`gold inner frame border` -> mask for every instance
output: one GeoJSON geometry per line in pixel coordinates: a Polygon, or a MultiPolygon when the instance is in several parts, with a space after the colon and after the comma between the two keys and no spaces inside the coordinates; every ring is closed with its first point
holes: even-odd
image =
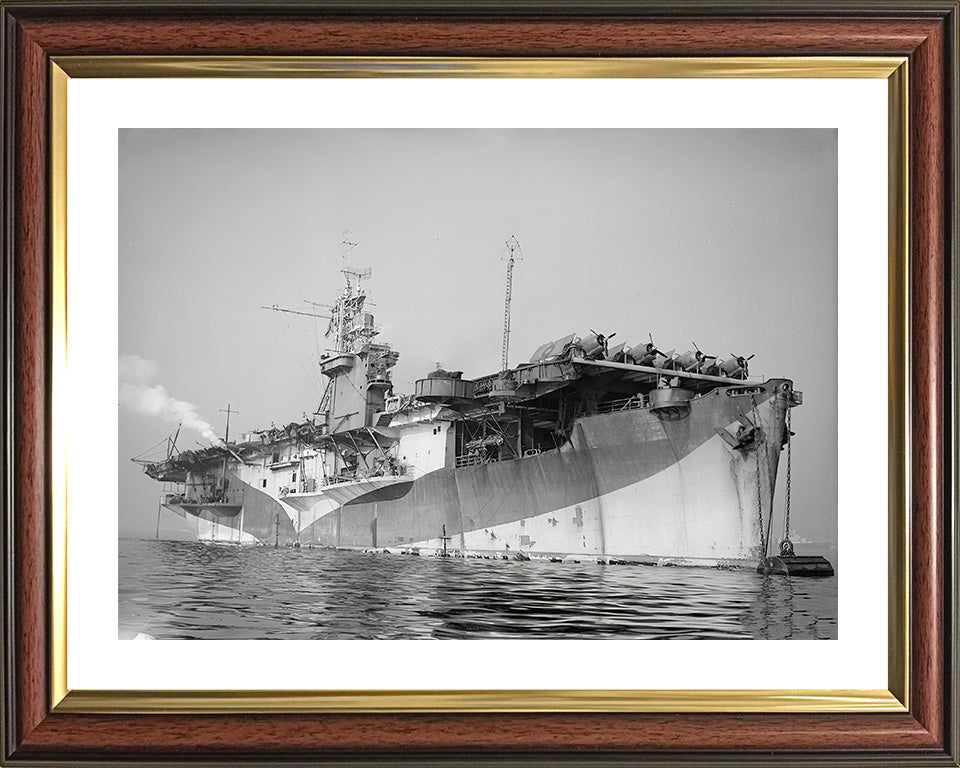
{"type": "Polygon", "coordinates": [[[74,713],[409,712],[777,712],[903,712],[909,709],[909,642],[910,516],[908,507],[910,439],[908,374],[906,367],[909,333],[908,62],[905,57],[807,57],[559,58],[142,56],[66,56],[51,58],[49,79],[51,331],[51,461],[50,704],[53,711],[74,713]],[[70,690],[67,685],[67,438],[64,424],[67,359],[67,218],[67,95],[69,78],[414,77],[631,78],[878,78],[888,81],[888,508],[888,690],[372,690],[366,691],[122,690],[70,690]]]}

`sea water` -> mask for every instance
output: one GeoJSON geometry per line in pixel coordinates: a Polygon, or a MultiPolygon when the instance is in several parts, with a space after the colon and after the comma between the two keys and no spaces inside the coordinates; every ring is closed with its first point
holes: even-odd
{"type": "Polygon", "coordinates": [[[156,540],[119,540],[119,637],[126,640],[140,633],[159,639],[436,639],[467,638],[835,639],[837,635],[837,578],[799,578],[715,569],[425,557],[322,549],[255,547],[156,540]]]}

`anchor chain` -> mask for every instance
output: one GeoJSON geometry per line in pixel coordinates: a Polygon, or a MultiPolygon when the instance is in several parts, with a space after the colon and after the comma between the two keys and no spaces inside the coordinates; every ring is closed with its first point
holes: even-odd
{"type": "Polygon", "coordinates": [[[765,539],[764,530],[761,484],[760,459],[759,456],[761,450],[757,448],[755,453],[756,463],[757,491],[758,513],[759,539],[759,544],[761,552],[763,552],[765,539]]]}
{"type": "MultiPolygon", "coordinates": [[[[761,481],[760,456],[762,448],[762,444],[755,444],[756,477],[758,518],[759,538],[759,545],[761,556],[765,556],[765,544],[761,481]]],[[[755,397],[752,398],[753,406],[754,427],[759,428],[760,421],[755,397]]]]}
{"type": "Polygon", "coordinates": [[[794,556],[794,549],[790,537],[791,486],[792,441],[791,420],[791,415],[792,411],[789,407],[787,410],[785,427],[787,431],[787,461],[786,484],[786,492],[783,539],[780,543],[780,550],[781,556],[794,556]]]}

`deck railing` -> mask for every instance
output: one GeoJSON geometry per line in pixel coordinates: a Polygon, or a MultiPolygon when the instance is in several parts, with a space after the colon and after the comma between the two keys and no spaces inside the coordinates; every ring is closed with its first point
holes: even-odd
{"type": "Polygon", "coordinates": [[[244,499],[243,489],[229,489],[225,492],[219,493],[210,492],[206,493],[201,492],[192,494],[176,493],[165,493],[162,498],[164,504],[177,505],[218,504],[241,505],[244,499]]]}
{"type": "Polygon", "coordinates": [[[469,454],[456,457],[455,466],[458,467],[466,467],[484,464],[496,463],[501,460],[497,458],[486,458],[476,454],[469,454]]]}
{"type": "Polygon", "coordinates": [[[515,459],[536,457],[551,449],[541,446],[526,449],[522,456],[509,456],[497,458],[485,458],[477,454],[469,454],[456,457],[455,462],[455,467],[459,468],[479,465],[484,464],[498,463],[502,461],[510,461],[515,459]]]}
{"type": "Polygon", "coordinates": [[[607,413],[611,413],[638,408],[647,407],[649,403],[647,396],[643,394],[638,394],[629,398],[619,399],[598,404],[597,409],[597,414],[607,413]]]}
{"type": "Polygon", "coordinates": [[[359,472],[352,474],[339,474],[335,476],[329,476],[325,477],[320,480],[323,486],[336,485],[344,483],[365,480],[372,480],[381,478],[398,477],[403,477],[408,475],[408,471],[406,467],[400,467],[395,471],[385,471],[379,474],[363,472],[359,472]]]}

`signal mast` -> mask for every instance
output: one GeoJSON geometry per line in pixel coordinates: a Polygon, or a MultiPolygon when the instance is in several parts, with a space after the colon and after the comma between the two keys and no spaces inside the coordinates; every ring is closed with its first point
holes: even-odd
{"type": "Polygon", "coordinates": [[[513,271],[516,259],[522,260],[522,252],[518,241],[515,236],[511,236],[505,243],[505,247],[500,260],[507,259],[504,322],[502,353],[502,371],[507,371],[509,367],[508,358],[510,327],[513,271]]]}

